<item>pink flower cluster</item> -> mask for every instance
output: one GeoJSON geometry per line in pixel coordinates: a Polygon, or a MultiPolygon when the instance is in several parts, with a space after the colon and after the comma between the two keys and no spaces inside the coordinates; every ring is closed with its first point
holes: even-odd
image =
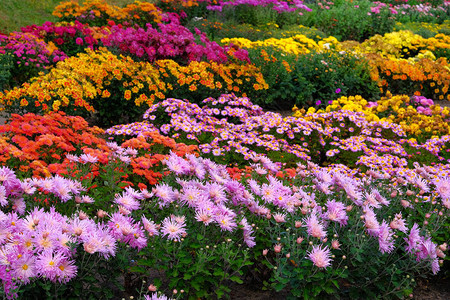
{"type": "Polygon", "coordinates": [[[412,99],[414,104],[418,105],[417,106],[417,109],[416,107],[418,113],[430,116],[434,113],[430,107],[430,106],[434,105],[434,103],[432,99],[429,99],[423,96],[414,96],[412,99]]]}
{"type": "MultiPolygon", "coordinates": [[[[388,6],[387,5],[387,4],[382,2],[376,1],[372,3],[377,6],[371,6],[371,12],[375,14],[379,14],[381,9],[388,6]]],[[[398,11],[394,8],[390,6],[389,5],[389,9],[392,15],[393,14],[398,14],[398,11]]]]}
{"type": "MultiPolygon", "coordinates": [[[[130,27],[125,28],[120,25],[114,25],[111,29],[111,34],[101,41],[112,51],[115,50],[124,55],[130,55],[139,60],[153,61],[161,59],[172,59],[185,64],[194,61],[200,61],[204,59],[220,63],[226,63],[229,59],[229,54],[230,46],[223,47],[209,40],[204,33],[196,29],[196,35],[204,45],[196,43],[196,36],[185,27],[174,21],[168,24],[164,23],[158,23],[158,28],[153,28],[151,24],[147,24],[147,29],[130,27]]],[[[236,59],[249,62],[247,50],[239,49],[232,54],[236,59]]]]}
{"type": "Polygon", "coordinates": [[[223,95],[217,99],[209,98],[203,101],[203,108],[186,100],[167,99],[152,106],[144,115],[144,121],[125,125],[117,125],[107,130],[107,133],[115,135],[138,135],[143,132],[156,130],[175,139],[181,135],[198,143],[201,152],[221,156],[229,152],[240,153],[247,160],[265,160],[267,151],[283,151],[293,154],[302,160],[310,160],[317,154],[312,147],[314,142],[324,148],[326,157],[339,157],[339,153],[362,152],[354,163],[365,167],[382,170],[391,174],[398,168],[406,168],[410,155],[405,151],[405,146],[428,151],[440,160],[445,160],[440,155],[443,146],[448,142],[449,136],[443,136],[432,139],[422,144],[406,138],[406,134],[398,124],[384,122],[368,122],[360,112],[340,111],[307,114],[305,118],[283,117],[279,114],[271,112],[263,112],[259,106],[252,104],[248,98],[239,98],[233,95],[223,95]],[[170,122],[165,124],[153,124],[162,109],[170,118],[170,122]],[[212,141],[202,144],[196,134],[200,132],[207,133],[214,137],[212,141]],[[311,136],[315,137],[316,141],[311,140],[311,136]]]}
{"type": "Polygon", "coordinates": [[[21,28],[21,31],[25,33],[31,33],[38,37],[43,39],[47,41],[47,42],[51,41],[57,45],[60,46],[64,44],[74,44],[88,48],[94,49],[94,46],[98,45],[99,41],[94,38],[94,32],[93,28],[79,22],[80,21],[76,21],[72,24],[65,25],[58,23],[54,23],[47,21],[40,26],[36,25],[32,25],[21,28]]]}
{"type": "Polygon", "coordinates": [[[14,32],[9,35],[0,35],[0,53],[10,52],[15,56],[17,65],[21,66],[32,67],[43,69],[57,62],[65,59],[66,55],[61,51],[51,49],[48,44],[34,35],[29,33],[14,32]]]}

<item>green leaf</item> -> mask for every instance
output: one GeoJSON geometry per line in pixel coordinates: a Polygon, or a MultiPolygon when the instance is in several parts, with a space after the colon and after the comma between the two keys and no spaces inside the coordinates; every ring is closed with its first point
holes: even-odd
{"type": "Polygon", "coordinates": [[[336,287],[337,288],[339,289],[339,285],[337,281],[338,280],[331,280],[331,281],[336,287]]]}
{"type": "Polygon", "coordinates": [[[238,283],[239,284],[243,284],[243,281],[240,277],[236,276],[231,276],[229,279],[234,282],[238,283]]]}
{"type": "Polygon", "coordinates": [[[146,269],[142,268],[144,267],[137,266],[133,266],[131,267],[130,268],[130,272],[142,273],[146,273],[146,269]]]}
{"type": "Polygon", "coordinates": [[[215,292],[218,298],[222,298],[222,296],[226,293],[221,289],[217,289],[215,292]]]}
{"type": "Polygon", "coordinates": [[[199,282],[195,281],[191,281],[190,283],[192,287],[198,291],[202,290],[201,289],[201,286],[199,282]]]}

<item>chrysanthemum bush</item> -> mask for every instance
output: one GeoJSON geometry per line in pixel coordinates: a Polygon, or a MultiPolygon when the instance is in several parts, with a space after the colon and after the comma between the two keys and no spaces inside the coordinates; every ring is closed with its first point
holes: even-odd
{"type": "MultiPolygon", "coordinates": [[[[155,130],[185,143],[198,145],[204,156],[219,162],[234,162],[241,166],[256,158],[264,162],[268,158],[273,161],[287,163],[289,167],[295,162],[310,160],[323,166],[334,163],[339,163],[352,167],[380,169],[391,174],[399,167],[410,165],[416,160],[432,163],[448,162],[450,153],[446,149],[449,145],[449,137],[445,125],[449,116],[437,114],[430,118],[416,112],[416,117],[411,118],[427,120],[431,129],[440,125],[444,131],[434,132],[442,135],[430,136],[433,131],[419,132],[409,130],[409,126],[415,125],[402,126],[392,122],[390,118],[385,119],[377,117],[372,113],[347,109],[338,110],[333,104],[325,111],[316,111],[312,107],[308,112],[297,109],[293,117],[282,118],[280,114],[264,111],[247,98],[239,98],[233,95],[223,95],[217,99],[209,98],[204,100],[201,107],[186,100],[167,99],[153,106],[144,116],[144,121],[125,125],[117,125],[107,130],[108,134],[136,136],[147,131],[155,130]]],[[[265,166],[269,168],[273,164],[269,163],[265,166]]]]}
{"type": "Polygon", "coordinates": [[[377,33],[382,34],[391,31],[395,23],[395,17],[396,11],[384,4],[364,0],[360,1],[338,1],[317,1],[315,5],[311,5],[312,10],[304,13],[300,18],[298,23],[310,27],[315,27],[327,34],[334,36],[341,41],[350,40],[362,41],[377,33]]]}
{"type": "MultiPolygon", "coordinates": [[[[164,163],[171,174],[151,190],[128,188],[121,191],[110,176],[118,175],[117,168],[124,164],[123,154],[117,149],[105,169],[98,186],[82,184],[78,181],[57,176],[40,179],[17,179],[13,171],[5,167],[0,170],[2,182],[2,226],[12,236],[2,240],[2,277],[6,293],[48,291],[47,295],[72,294],[76,297],[80,293],[108,297],[113,296],[100,285],[116,277],[131,259],[137,259],[129,271],[169,294],[173,288],[183,292],[182,296],[212,296],[213,290],[219,298],[229,291],[229,282],[243,283],[242,278],[258,271],[268,274],[267,280],[277,291],[284,290],[292,295],[317,296],[322,292],[361,293],[361,287],[369,295],[410,294],[415,272],[438,272],[440,258],[444,257],[445,245],[438,246],[433,240],[440,239],[448,207],[448,171],[430,168],[401,173],[395,177],[375,172],[360,177],[345,168],[323,169],[313,164],[298,167],[298,176],[283,183],[262,166],[251,177],[240,182],[230,178],[224,166],[190,154],[186,160],[172,153],[164,163]],[[153,278],[155,269],[163,271],[160,278],[153,278]],[[358,270],[364,270],[366,276],[359,276],[358,270]]],[[[97,164],[98,157],[87,155],[69,157],[82,173],[86,165],[97,164]]]]}
{"type": "Polygon", "coordinates": [[[396,32],[388,33],[383,36],[379,35],[374,36],[360,44],[356,43],[343,42],[340,46],[349,51],[365,56],[371,66],[371,78],[376,82],[384,94],[388,91],[394,91],[399,94],[420,95],[436,100],[448,100],[449,73],[448,58],[449,37],[444,34],[439,34],[434,37],[426,39],[409,31],[398,31],[396,32]]]}
{"type": "Polygon", "coordinates": [[[230,178],[224,166],[203,158],[190,155],[186,160],[172,154],[165,163],[171,174],[152,189],[152,197],[143,204],[144,213],[143,224],[149,235],[149,246],[141,250],[135,266],[130,270],[149,276],[156,270],[162,270],[165,277],[147,279],[166,293],[172,290],[183,291],[183,298],[221,296],[229,291],[230,282],[243,283],[243,278],[256,274],[266,278],[267,286],[294,296],[312,297],[325,293],[339,293],[353,297],[370,296],[408,295],[412,292],[415,272],[438,272],[439,259],[443,258],[446,245],[438,246],[432,239],[442,239],[446,235],[445,226],[448,210],[448,170],[429,169],[434,179],[427,180],[419,169],[394,177],[376,172],[369,172],[364,176],[343,167],[325,169],[313,164],[298,166],[298,175],[283,182],[275,177],[261,165],[251,175],[240,182],[230,178]],[[430,215],[424,221],[422,213],[430,215]]]}
{"type": "Polygon", "coordinates": [[[269,86],[269,90],[260,90],[249,95],[255,103],[266,108],[289,109],[295,104],[300,107],[319,106],[323,107],[329,100],[342,95],[354,95],[361,94],[370,99],[376,98],[379,92],[376,83],[371,79],[368,61],[363,57],[333,49],[328,50],[327,47],[340,47],[334,43],[335,39],[329,37],[311,45],[312,51],[305,49],[306,53],[293,54],[288,52],[298,53],[299,49],[293,49],[287,45],[287,52],[265,47],[249,49],[249,56],[252,62],[260,68],[265,80],[269,86]],[[316,47],[323,49],[312,50],[316,47]]]}
{"type": "Polygon", "coordinates": [[[389,91],[396,91],[401,94],[415,95],[421,95],[436,100],[450,100],[449,87],[450,83],[449,70],[449,65],[446,58],[441,58],[434,60],[426,57],[418,58],[418,60],[413,62],[405,60],[395,60],[383,58],[376,54],[367,54],[371,65],[373,66],[371,76],[378,84],[383,94],[385,94],[389,91]]]}
{"type": "Polygon", "coordinates": [[[132,25],[145,26],[146,23],[151,23],[153,24],[161,22],[162,18],[162,12],[152,3],[140,1],[133,2],[122,8],[117,6],[108,4],[106,0],[86,0],[80,5],[78,2],[70,1],[63,2],[54,9],[53,15],[57,17],[62,21],[78,21],[84,24],[88,24],[92,26],[106,26],[110,21],[132,25]]]}
{"type": "MultiPolygon", "coordinates": [[[[434,53],[438,53],[442,50],[448,49],[450,44],[450,36],[441,33],[429,38],[425,38],[408,30],[402,30],[380,35],[378,34],[371,37],[363,42],[357,47],[360,52],[367,53],[377,53],[384,57],[395,59],[405,58],[406,59],[415,57],[420,53],[424,54],[426,50],[434,53]]],[[[441,57],[440,55],[436,55],[434,59],[441,57]]]]}
{"type": "Polygon", "coordinates": [[[231,46],[225,47],[220,46],[215,42],[211,42],[206,35],[197,29],[194,36],[187,28],[174,21],[168,24],[164,23],[159,23],[155,28],[150,25],[145,28],[124,27],[120,26],[111,26],[111,34],[101,40],[112,52],[119,54],[132,56],[135,61],[148,61],[152,62],[162,59],[171,59],[183,65],[185,65],[192,61],[199,61],[203,60],[220,63],[226,63],[232,58],[237,61],[243,61],[250,62],[247,52],[242,49],[231,49],[231,46]],[[201,43],[195,41],[200,39],[201,43]]]}
{"type": "Polygon", "coordinates": [[[104,138],[104,131],[97,127],[89,127],[87,122],[80,117],[68,116],[61,112],[52,112],[43,116],[29,113],[22,116],[13,114],[8,122],[0,127],[1,136],[0,143],[0,160],[3,165],[7,165],[21,177],[31,174],[35,177],[42,178],[55,175],[66,175],[79,180],[87,179],[87,183],[92,185],[96,184],[95,179],[102,172],[102,165],[107,164],[112,153],[123,153],[119,158],[128,163],[128,168],[121,171],[124,178],[138,178],[142,184],[154,185],[164,176],[160,171],[160,163],[170,151],[182,155],[196,152],[197,147],[176,143],[173,139],[162,136],[154,131],[150,131],[138,137],[125,140],[118,138],[120,144],[107,142],[104,138]],[[74,163],[81,161],[72,157],[83,155],[81,162],[92,158],[100,163],[91,169],[88,174],[80,175],[78,171],[74,171],[74,163]]]}
{"type": "MultiPolygon", "coordinates": [[[[2,179],[1,192],[1,226],[4,233],[8,232],[8,238],[4,234],[0,244],[2,261],[0,268],[4,294],[7,298],[40,297],[70,296],[75,297],[104,297],[111,298],[114,294],[114,290],[104,288],[104,284],[110,284],[116,291],[123,290],[123,282],[119,282],[123,270],[127,268],[135,250],[144,247],[147,241],[139,221],[130,216],[123,216],[113,198],[119,198],[120,186],[112,181],[95,190],[93,185],[85,186],[79,181],[57,175],[39,179],[35,177],[18,179],[13,171],[3,166],[0,170],[2,179]]],[[[110,162],[104,170],[110,170],[100,176],[105,180],[115,180],[111,176],[123,162],[110,162]]],[[[96,162],[97,157],[81,154],[79,171],[83,171],[83,164],[96,162]]],[[[131,187],[122,193],[134,192],[131,187]]]]}
{"type": "Polygon", "coordinates": [[[47,74],[34,78],[20,87],[0,93],[2,109],[11,112],[23,111],[34,112],[45,112],[63,110],[69,114],[89,117],[100,126],[109,126],[122,122],[136,121],[153,102],[157,102],[169,96],[199,98],[209,94],[218,95],[226,91],[230,91],[243,95],[257,89],[264,89],[268,88],[259,70],[253,65],[244,65],[232,63],[224,65],[212,62],[200,62],[194,61],[185,66],[181,66],[170,60],[160,60],[152,64],[148,62],[135,62],[130,57],[116,56],[104,49],[96,51],[86,49],[87,53],[81,53],[74,57],[69,58],[60,63],[47,74]]]}
{"type": "Polygon", "coordinates": [[[327,106],[326,111],[331,111],[348,110],[358,112],[363,112],[367,120],[379,120],[399,124],[408,136],[411,136],[422,142],[433,137],[446,135],[450,134],[449,121],[449,111],[448,107],[442,107],[434,103],[434,101],[422,96],[391,95],[390,92],[387,97],[383,97],[379,100],[375,102],[370,102],[359,96],[351,97],[342,97],[332,102],[332,105],[327,106]]]}
{"type": "Polygon", "coordinates": [[[83,52],[85,48],[93,49],[98,47],[99,42],[102,37],[109,34],[109,29],[97,27],[92,27],[78,21],[70,23],[66,22],[58,23],[46,22],[40,26],[36,25],[32,25],[22,28],[21,31],[25,33],[31,33],[42,39],[47,43],[51,42],[58,47],[59,50],[66,54],[66,56],[73,56],[78,53],[83,52]]]}
{"type": "Polygon", "coordinates": [[[12,86],[19,85],[33,77],[38,75],[38,73],[44,71],[57,62],[67,57],[65,53],[57,49],[57,47],[52,43],[48,44],[41,39],[30,33],[13,32],[12,34],[8,35],[0,34],[0,54],[4,55],[7,53],[12,56],[14,67],[9,69],[11,74],[8,80],[7,85],[12,86]]]}

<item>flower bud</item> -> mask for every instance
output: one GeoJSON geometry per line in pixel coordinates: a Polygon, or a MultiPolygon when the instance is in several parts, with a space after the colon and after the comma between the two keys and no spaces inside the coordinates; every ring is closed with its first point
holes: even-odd
{"type": "Polygon", "coordinates": [[[276,253],[280,253],[281,252],[281,248],[282,248],[281,244],[276,244],[274,247],[275,254],[276,253]]]}

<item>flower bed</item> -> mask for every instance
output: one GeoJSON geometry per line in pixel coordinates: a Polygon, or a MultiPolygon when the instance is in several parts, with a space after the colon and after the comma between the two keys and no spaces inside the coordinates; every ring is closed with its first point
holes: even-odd
{"type": "MultiPolygon", "coordinates": [[[[105,1],[92,0],[81,3],[63,3],[54,10],[61,22],[34,25],[0,39],[0,83],[8,89],[0,91],[0,104],[10,117],[0,128],[0,261],[1,295],[6,298],[112,298],[119,296],[141,299],[202,299],[229,298],[232,286],[251,283],[256,287],[272,291],[274,296],[296,298],[412,298],[418,277],[448,274],[448,259],[450,192],[450,110],[439,102],[448,98],[448,38],[441,17],[436,17],[440,32],[426,37],[405,30],[389,32],[394,19],[405,19],[396,13],[410,9],[360,0],[352,3],[319,2],[305,6],[302,1],[218,1],[162,1],[152,4],[137,1],[122,8],[105,1]],[[197,22],[225,26],[224,19],[229,18],[235,31],[243,30],[241,35],[214,41],[214,28],[206,28],[207,34],[193,28],[197,22]],[[33,78],[16,76],[12,67],[19,54],[26,57],[33,78]],[[346,10],[355,13],[348,21],[360,20],[361,36],[342,22],[346,10]],[[284,117],[266,108],[292,108],[292,115],[284,117]],[[301,20],[316,24],[318,28],[287,27],[301,20]],[[236,23],[240,20],[253,22],[250,40],[244,33],[251,27],[236,23]],[[385,15],[392,16],[376,26],[367,25],[385,15]],[[350,36],[360,41],[342,41],[350,36]]],[[[448,13],[446,2],[426,14],[448,13]]]]}

